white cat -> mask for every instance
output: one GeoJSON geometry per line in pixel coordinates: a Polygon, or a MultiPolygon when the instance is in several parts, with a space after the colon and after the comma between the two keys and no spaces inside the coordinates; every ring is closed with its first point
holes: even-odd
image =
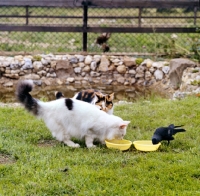
{"type": "Polygon", "coordinates": [[[110,115],[100,110],[97,110],[95,106],[86,102],[81,101],[74,99],[67,98],[59,99],[53,101],[47,102],[43,102],[34,98],[28,93],[32,91],[33,86],[33,82],[30,80],[19,81],[16,91],[17,98],[24,106],[27,110],[31,112],[36,116],[44,120],[46,125],[57,140],[62,141],[67,145],[73,147],[79,147],[79,144],[75,143],[70,139],[74,138],[82,140],[80,139],[85,139],[86,146],[89,148],[94,146],[93,141],[96,139],[103,143],[105,142],[105,139],[122,139],[125,135],[127,126],[131,121],[124,121],[119,117],[112,115],[110,115]]]}

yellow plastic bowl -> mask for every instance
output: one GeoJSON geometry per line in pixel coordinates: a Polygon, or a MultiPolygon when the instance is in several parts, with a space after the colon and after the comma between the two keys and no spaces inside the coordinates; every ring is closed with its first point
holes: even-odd
{"type": "Polygon", "coordinates": [[[139,141],[134,141],[133,144],[137,150],[144,151],[156,151],[159,147],[161,144],[162,143],[159,143],[155,145],[153,145],[151,140],[141,140],[139,141]]]}
{"type": "Polygon", "coordinates": [[[121,150],[122,151],[127,150],[131,147],[132,143],[131,141],[123,139],[121,140],[114,139],[112,140],[105,140],[106,145],[108,148],[112,148],[121,150]]]}

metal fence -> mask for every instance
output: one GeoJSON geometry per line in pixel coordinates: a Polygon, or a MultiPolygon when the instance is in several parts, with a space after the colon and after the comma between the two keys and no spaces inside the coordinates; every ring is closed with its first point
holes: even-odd
{"type": "Polygon", "coordinates": [[[21,0],[6,0],[0,0],[0,51],[5,51],[39,53],[75,53],[85,51],[92,53],[100,53],[104,52],[113,53],[124,53],[149,54],[187,55],[194,54],[196,50],[200,50],[200,30],[198,33],[198,28],[200,28],[200,15],[199,0],[170,0],[166,1],[162,0],[114,0],[87,0],[83,1],[75,0],[59,0],[55,1],[45,0],[41,1],[21,0]]]}

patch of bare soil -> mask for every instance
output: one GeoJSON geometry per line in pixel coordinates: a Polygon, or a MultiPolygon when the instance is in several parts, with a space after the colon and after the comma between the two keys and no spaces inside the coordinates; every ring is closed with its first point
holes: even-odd
{"type": "Polygon", "coordinates": [[[51,147],[56,146],[59,142],[60,141],[52,140],[40,140],[38,143],[38,147],[51,147]]]}
{"type": "Polygon", "coordinates": [[[10,155],[2,154],[0,154],[0,164],[10,164],[14,162],[14,161],[11,157],[10,155]]]}

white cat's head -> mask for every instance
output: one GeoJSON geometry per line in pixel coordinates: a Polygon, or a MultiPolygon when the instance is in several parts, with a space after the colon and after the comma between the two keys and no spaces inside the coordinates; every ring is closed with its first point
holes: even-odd
{"type": "Polygon", "coordinates": [[[106,139],[110,140],[115,139],[124,139],[122,138],[126,135],[126,131],[128,124],[131,122],[129,121],[124,121],[120,122],[117,126],[113,127],[110,131],[109,129],[109,134],[108,134],[106,139]]]}

